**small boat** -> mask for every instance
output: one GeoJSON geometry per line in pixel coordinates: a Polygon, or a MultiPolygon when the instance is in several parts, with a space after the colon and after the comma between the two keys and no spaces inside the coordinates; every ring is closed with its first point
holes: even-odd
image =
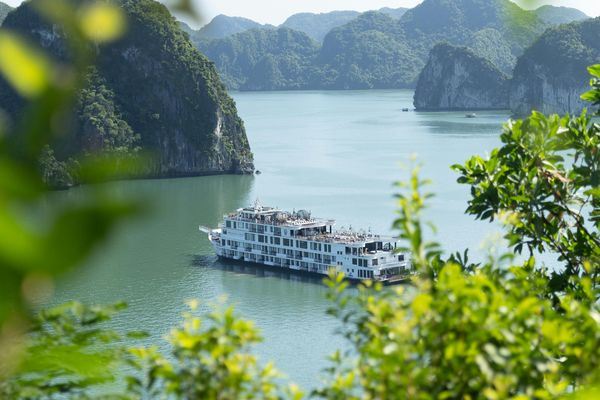
{"type": "Polygon", "coordinates": [[[255,173],[256,175],[260,175],[262,172],[260,170],[256,170],[255,173]]]}
{"type": "Polygon", "coordinates": [[[403,113],[404,112],[408,112],[409,110],[409,108],[402,108],[403,113]]]}
{"type": "Polygon", "coordinates": [[[464,116],[467,118],[477,118],[477,114],[475,113],[469,113],[464,116]]]}

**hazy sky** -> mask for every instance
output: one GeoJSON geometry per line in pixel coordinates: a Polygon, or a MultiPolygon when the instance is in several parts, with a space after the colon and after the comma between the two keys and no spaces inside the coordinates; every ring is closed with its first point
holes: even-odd
{"type": "MultiPolygon", "coordinates": [[[[246,17],[262,23],[280,24],[290,15],[300,12],[325,12],[335,10],[352,10],[363,11],[385,7],[414,7],[421,0],[194,0],[199,6],[205,20],[209,20],[216,15],[221,14],[246,17]]],[[[585,12],[591,16],[600,16],[600,0],[519,0],[515,2],[535,3],[536,5],[547,4],[575,7],[585,12]]],[[[1,0],[14,6],[19,4],[22,0],[1,0]]]]}

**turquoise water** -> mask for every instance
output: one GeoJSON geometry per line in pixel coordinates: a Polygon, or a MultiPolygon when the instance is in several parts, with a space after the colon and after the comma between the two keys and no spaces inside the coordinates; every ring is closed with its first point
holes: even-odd
{"type": "MultiPolygon", "coordinates": [[[[484,154],[499,144],[500,124],[509,117],[505,112],[480,112],[477,119],[466,119],[464,113],[432,113],[402,112],[402,107],[411,107],[412,91],[348,91],[344,92],[291,92],[233,93],[240,115],[244,119],[257,167],[263,174],[255,176],[216,176],[180,179],[116,182],[108,184],[115,194],[142,196],[150,201],[154,211],[145,218],[124,225],[105,247],[100,248],[86,267],[59,283],[55,302],[74,299],[97,303],[127,300],[131,308],[114,321],[118,329],[147,329],[151,334],[150,343],[163,344],[165,335],[179,320],[185,299],[196,298],[210,303],[225,295],[243,316],[256,322],[266,341],[255,349],[262,361],[272,360],[293,381],[306,388],[316,387],[321,370],[327,365],[326,356],[346,344],[334,332],[338,322],[326,315],[325,289],[319,280],[287,274],[275,274],[216,262],[207,239],[197,231],[198,225],[216,226],[223,214],[249,204],[258,197],[262,203],[288,209],[310,208],[314,215],[337,218],[338,224],[388,233],[394,216],[393,182],[407,176],[407,171],[400,168],[414,153],[423,164],[423,176],[433,180],[430,190],[436,193],[427,216],[439,227],[436,239],[453,251],[469,247],[482,256],[481,243],[487,237],[493,237],[494,226],[474,221],[464,213],[468,191],[455,183],[456,175],[448,167],[474,154],[484,154]]],[[[59,198],[76,198],[89,189],[83,188],[52,194],[59,198]]]]}

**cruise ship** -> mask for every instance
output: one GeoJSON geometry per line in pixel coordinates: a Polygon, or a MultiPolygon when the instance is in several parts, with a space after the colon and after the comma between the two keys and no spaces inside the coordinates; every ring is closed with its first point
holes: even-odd
{"type": "Polygon", "coordinates": [[[201,226],[200,230],[206,233],[217,255],[222,258],[241,261],[274,267],[326,275],[332,267],[344,273],[346,278],[353,280],[371,280],[389,283],[406,279],[410,273],[411,267],[407,255],[397,252],[397,239],[349,229],[333,230],[334,220],[315,218],[306,210],[289,212],[270,207],[263,207],[257,202],[254,206],[240,209],[233,213],[224,216],[224,220],[216,230],[201,226]]]}

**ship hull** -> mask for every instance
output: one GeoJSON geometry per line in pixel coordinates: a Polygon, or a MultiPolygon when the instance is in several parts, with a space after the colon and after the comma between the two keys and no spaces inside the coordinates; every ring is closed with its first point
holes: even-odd
{"type": "MultiPolygon", "coordinates": [[[[315,282],[319,282],[328,277],[328,274],[324,274],[320,272],[316,272],[308,270],[290,268],[286,266],[280,266],[254,262],[241,259],[231,258],[217,255],[218,260],[227,265],[234,265],[254,268],[257,270],[263,270],[275,273],[304,277],[315,279],[315,282]]],[[[405,275],[398,275],[389,279],[377,281],[385,285],[391,285],[407,283],[411,282],[411,275],[407,274],[405,275]]],[[[346,277],[344,279],[354,285],[358,284],[365,281],[365,279],[346,277]]]]}

